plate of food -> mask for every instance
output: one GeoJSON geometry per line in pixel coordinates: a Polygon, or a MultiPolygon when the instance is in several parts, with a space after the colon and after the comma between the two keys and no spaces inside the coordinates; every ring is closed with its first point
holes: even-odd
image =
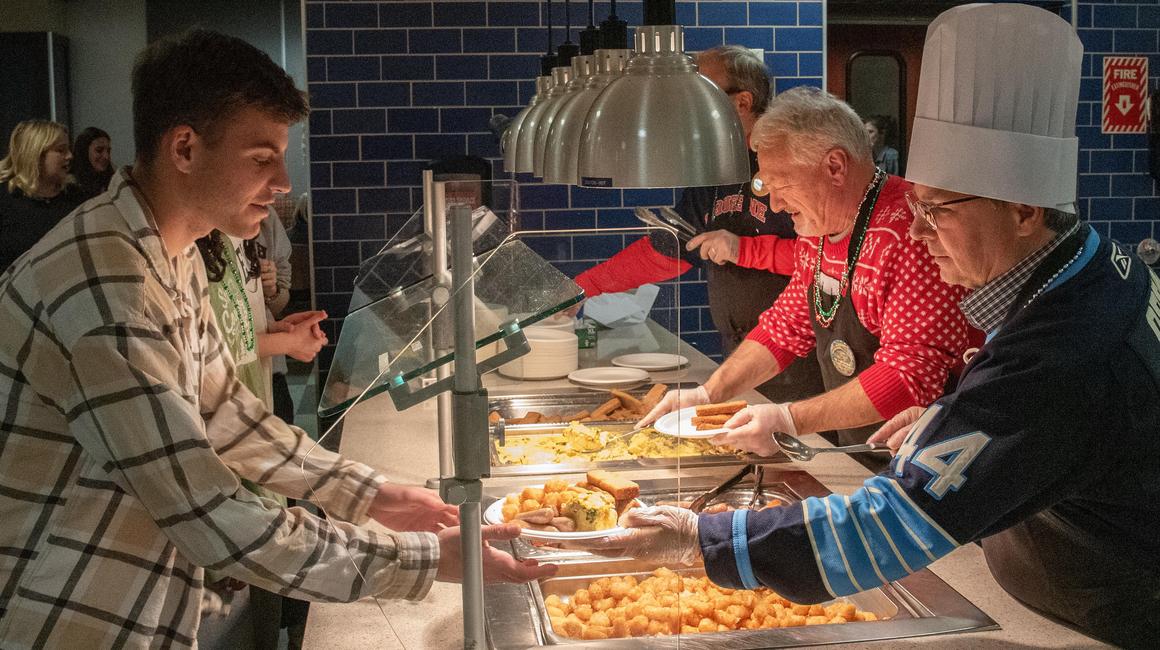
{"type": "Polygon", "coordinates": [[[522,529],[521,536],[532,540],[559,541],[593,539],[625,531],[618,524],[619,516],[627,509],[639,506],[640,485],[604,470],[592,470],[587,473],[586,482],[572,483],[558,479],[550,480],[543,484],[528,486],[492,503],[483,513],[484,522],[489,524],[518,523],[522,529]]]}
{"type": "Polygon", "coordinates": [[[684,408],[661,416],[653,425],[658,432],[675,437],[696,439],[711,438],[728,430],[723,425],[738,412],[747,406],[747,402],[743,400],[730,402],[709,404],[684,408]]]}

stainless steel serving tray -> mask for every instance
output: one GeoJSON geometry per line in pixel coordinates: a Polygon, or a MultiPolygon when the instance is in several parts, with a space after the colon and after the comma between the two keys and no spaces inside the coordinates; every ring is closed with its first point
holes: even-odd
{"type": "MultiPolygon", "coordinates": [[[[653,567],[632,559],[611,560],[574,552],[570,555],[531,546],[517,539],[515,547],[507,546],[513,554],[556,562],[561,568],[555,577],[527,585],[489,585],[484,589],[489,647],[499,650],[560,645],[572,648],[727,648],[735,650],[874,641],[998,628],[993,620],[926,569],[879,588],[846,598],[860,608],[891,619],[871,622],[746,631],[648,637],[594,641],[580,641],[562,637],[552,632],[543,602],[546,595],[572,593],[583,584],[604,576],[649,573],[653,567]]],[[[797,500],[830,493],[809,474],[785,465],[767,465],[763,491],[775,498],[797,500]]],[[[723,471],[718,475],[638,481],[646,499],[678,494],[681,500],[691,499],[729,474],[723,471]]],[[[721,496],[735,505],[752,495],[752,484],[744,483],[721,496]]],[[[501,497],[512,488],[495,486],[487,489],[488,496],[501,497]]]]}
{"type": "MultiPolygon", "coordinates": [[[[521,476],[541,476],[580,472],[590,469],[601,469],[630,472],[643,469],[674,469],[678,467],[678,458],[640,458],[596,461],[580,458],[567,462],[531,464],[507,464],[499,458],[495,444],[500,440],[497,430],[493,427],[489,449],[492,477],[521,476]]],[[[489,410],[498,412],[503,418],[521,417],[530,411],[537,411],[550,419],[554,416],[572,414],[585,409],[592,410],[610,398],[607,391],[592,391],[585,390],[553,394],[520,395],[499,397],[489,400],[489,410]]],[[[732,466],[745,462],[775,463],[789,461],[781,452],[769,458],[746,453],[728,453],[720,455],[701,455],[681,456],[679,467],[694,468],[732,466]]],[[[535,424],[505,425],[503,434],[505,442],[508,436],[559,434],[569,423],[562,421],[546,421],[535,424]]],[[[634,421],[591,421],[584,424],[607,430],[613,434],[631,431],[634,421]]],[[[625,391],[637,397],[647,392],[647,387],[643,390],[625,391]]]]}

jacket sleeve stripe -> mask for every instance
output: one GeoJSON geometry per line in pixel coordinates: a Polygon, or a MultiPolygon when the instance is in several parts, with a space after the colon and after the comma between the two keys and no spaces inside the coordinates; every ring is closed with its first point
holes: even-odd
{"type": "Polygon", "coordinates": [[[951,552],[958,544],[913,503],[897,483],[885,477],[873,477],[851,497],[832,495],[823,499],[811,498],[802,503],[816,562],[828,590],[836,596],[854,593],[897,579],[951,552]]]}

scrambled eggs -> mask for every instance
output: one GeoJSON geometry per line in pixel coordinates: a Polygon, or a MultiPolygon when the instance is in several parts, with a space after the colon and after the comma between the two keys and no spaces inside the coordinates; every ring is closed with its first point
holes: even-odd
{"type": "Polygon", "coordinates": [[[494,442],[497,461],[504,465],[518,465],[576,463],[613,460],[629,460],[639,458],[669,458],[695,456],[717,456],[734,454],[730,450],[717,447],[703,439],[682,439],[657,433],[653,428],[647,428],[628,438],[616,438],[618,434],[572,421],[561,433],[506,436],[506,444],[501,446],[498,440],[494,442]]]}

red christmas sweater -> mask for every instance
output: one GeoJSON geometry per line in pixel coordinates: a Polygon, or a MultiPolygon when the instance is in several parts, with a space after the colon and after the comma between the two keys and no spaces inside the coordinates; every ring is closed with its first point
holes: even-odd
{"type": "MultiPolygon", "coordinates": [[[[907,233],[912,217],[903,195],[912,186],[900,177],[889,176],[874,208],[850,289],[839,309],[848,309],[851,301],[861,323],[881,341],[873,364],[856,377],[881,416],[887,419],[909,406],[929,404],[942,394],[949,373],[962,366],[962,354],[969,346],[981,344],[983,333],[970,327],[957,304],[969,290],[942,283],[937,266],[923,244],[912,240],[907,233]]],[[[795,241],[793,274],[790,283],[747,338],[765,345],[784,369],[795,357],[806,357],[817,345],[811,323],[814,309],[810,288],[818,255],[818,237],[800,237],[795,241]]],[[[836,281],[844,271],[850,237],[824,244],[821,272],[836,281]]],[[[775,262],[786,257],[779,239],[753,237],[744,260],[751,263],[775,262]]]]}

